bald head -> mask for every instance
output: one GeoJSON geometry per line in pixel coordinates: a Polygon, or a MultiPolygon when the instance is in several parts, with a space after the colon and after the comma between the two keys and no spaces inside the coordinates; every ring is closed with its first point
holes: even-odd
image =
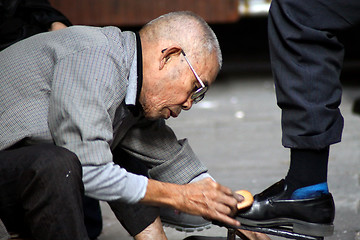
{"type": "Polygon", "coordinates": [[[139,100],[143,108],[145,117],[151,119],[177,117],[182,110],[189,110],[194,102],[194,93],[200,91],[204,91],[201,97],[203,97],[208,87],[214,82],[222,64],[222,58],[221,53],[217,39],[214,33],[205,21],[196,15],[190,12],[174,12],[162,16],[146,24],[140,31],[140,35],[142,48],[143,70],[143,82],[139,100]]]}
{"type": "Polygon", "coordinates": [[[149,42],[167,41],[178,45],[182,47],[186,53],[191,55],[195,58],[205,58],[215,53],[217,57],[219,70],[222,65],[222,56],[218,41],[215,34],[205,21],[197,15],[191,12],[185,11],[183,12],[174,12],[163,15],[153,20],[144,26],[140,31],[141,38],[149,42]]]}

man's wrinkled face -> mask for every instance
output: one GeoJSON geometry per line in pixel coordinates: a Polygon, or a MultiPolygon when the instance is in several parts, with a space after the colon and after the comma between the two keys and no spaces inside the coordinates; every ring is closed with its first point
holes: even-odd
{"type": "MultiPolygon", "coordinates": [[[[177,117],[180,113],[182,109],[189,110],[193,103],[192,94],[201,86],[182,55],[178,54],[176,57],[172,57],[171,61],[165,64],[163,69],[157,74],[157,79],[153,79],[152,84],[148,86],[143,86],[142,93],[140,99],[144,112],[146,118],[153,119],[158,119],[160,118],[167,119],[171,117],[177,117]]],[[[216,55],[214,54],[200,62],[196,62],[192,63],[194,69],[197,73],[202,81],[209,86],[214,81],[218,71],[218,67],[216,55]]]]}

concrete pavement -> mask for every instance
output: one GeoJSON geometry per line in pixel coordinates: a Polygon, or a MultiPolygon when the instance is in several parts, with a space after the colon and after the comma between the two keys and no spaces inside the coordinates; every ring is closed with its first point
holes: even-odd
{"type": "MultiPolygon", "coordinates": [[[[219,182],[235,190],[246,189],[255,194],[264,189],[285,176],[289,163],[289,151],[281,146],[280,111],[276,105],[274,89],[270,74],[242,76],[234,74],[222,75],[212,87],[203,101],[196,105],[189,112],[184,112],[176,119],[168,120],[168,124],[172,127],[179,138],[188,138],[194,150],[210,170],[213,177],[219,182]]],[[[342,143],[335,145],[331,147],[329,168],[329,187],[334,196],[336,205],[335,234],[325,240],[340,240],[360,239],[360,218],[359,214],[360,204],[359,170],[360,166],[360,119],[358,115],[354,115],[351,110],[354,99],[360,96],[360,86],[345,85],[341,109],[345,119],[345,126],[342,143]]],[[[102,207],[104,218],[104,231],[98,240],[131,239],[126,232],[116,220],[106,204],[102,202],[102,207]]],[[[179,240],[192,235],[219,236],[226,236],[226,229],[214,226],[210,229],[201,232],[189,233],[183,233],[166,227],[166,232],[170,240],[179,240]]],[[[271,239],[283,239],[277,237],[271,239]]]]}

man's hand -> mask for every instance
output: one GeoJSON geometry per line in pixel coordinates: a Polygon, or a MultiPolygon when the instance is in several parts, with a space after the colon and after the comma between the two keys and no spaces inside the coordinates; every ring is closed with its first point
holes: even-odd
{"type": "Polygon", "coordinates": [[[60,22],[53,22],[51,25],[50,29],[48,30],[50,31],[54,31],[66,28],[67,26],[64,24],[60,22]]]}
{"type": "Polygon", "coordinates": [[[184,196],[182,209],[179,210],[190,213],[203,216],[204,218],[217,220],[226,223],[236,226],[239,226],[239,222],[228,216],[234,216],[237,211],[237,203],[243,199],[237,199],[233,192],[228,188],[219,184],[209,178],[190,184],[184,185],[185,189],[183,194],[184,196]]]}
{"type": "Polygon", "coordinates": [[[200,181],[184,185],[179,185],[155,181],[150,179],[148,183],[147,192],[141,202],[153,205],[171,207],[180,211],[195,215],[199,215],[205,218],[215,220],[234,226],[238,226],[241,224],[231,217],[237,212],[236,204],[244,199],[239,196],[230,189],[215,182],[209,178],[200,181]]]}

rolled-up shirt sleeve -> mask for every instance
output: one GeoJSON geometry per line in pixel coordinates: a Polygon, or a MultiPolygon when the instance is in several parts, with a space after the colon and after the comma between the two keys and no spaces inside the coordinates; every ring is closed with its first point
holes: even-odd
{"type": "Polygon", "coordinates": [[[187,139],[178,140],[172,129],[167,125],[163,119],[152,121],[142,118],[128,131],[126,135],[119,144],[125,151],[139,159],[149,168],[149,177],[156,180],[164,182],[169,182],[179,184],[186,184],[196,177],[208,171],[205,165],[201,162],[192,149],[187,139]]]}

